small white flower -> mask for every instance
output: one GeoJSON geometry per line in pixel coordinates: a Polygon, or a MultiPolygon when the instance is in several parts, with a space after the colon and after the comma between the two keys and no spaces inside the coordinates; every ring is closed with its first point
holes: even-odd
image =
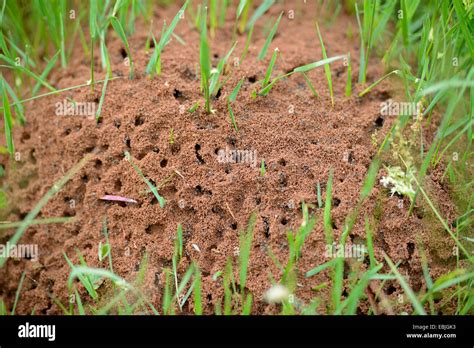
{"type": "Polygon", "coordinates": [[[284,286],[280,284],[275,284],[269,289],[265,292],[264,296],[264,300],[269,304],[280,303],[285,300],[289,298],[290,294],[289,290],[284,286]]]}

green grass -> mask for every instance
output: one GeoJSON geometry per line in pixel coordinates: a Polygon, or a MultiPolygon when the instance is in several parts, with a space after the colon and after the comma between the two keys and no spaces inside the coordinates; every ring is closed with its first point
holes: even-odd
{"type": "Polygon", "coordinates": [[[265,77],[262,83],[262,87],[265,88],[269,84],[273,69],[279,52],[278,48],[275,49],[270,62],[267,68],[266,75],[265,73],[265,77]]]}
{"type": "Polygon", "coordinates": [[[109,19],[110,23],[124,45],[125,46],[125,50],[127,54],[127,58],[129,59],[129,67],[130,65],[129,74],[129,78],[132,79],[134,78],[134,64],[131,53],[130,47],[124,30],[121,23],[120,22],[116,17],[112,16],[109,19]]]}
{"type": "MultiPolygon", "coordinates": [[[[277,82],[294,74],[299,73],[304,74],[312,70],[322,66],[326,66],[326,64],[329,64],[335,61],[343,59],[346,56],[336,56],[334,57],[328,58],[318,61],[302,66],[296,68],[292,71],[288,73],[275,77],[274,79],[258,92],[258,96],[266,96],[270,92],[277,82]]],[[[309,79],[308,80],[311,86],[313,86],[309,79]]],[[[314,89],[313,95],[316,91],[314,89]]]]}
{"type": "Polygon", "coordinates": [[[238,127],[236,122],[235,117],[233,110],[231,106],[231,102],[230,97],[227,101],[227,106],[230,119],[233,126],[236,132],[238,132],[238,127]]]}
{"type": "Polygon", "coordinates": [[[161,57],[164,47],[168,44],[171,37],[175,29],[186,9],[189,3],[189,0],[187,0],[178,12],[173,19],[171,23],[168,27],[163,26],[162,34],[159,42],[157,43],[153,35],[153,39],[155,46],[154,51],[146,68],[146,72],[152,79],[155,74],[160,75],[161,71],[161,57]]]}
{"type": "Polygon", "coordinates": [[[210,51],[208,42],[207,27],[207,13],[204,9],[201,14],[200,23],[200,61],[201,83],[201,91],[203,92],[205,101],[205,110],[209,115],[211,112],[211,104],[210,100],[211,96],[210,86],[211,70],[210,51]]]}
{"type": "Polygon", "coordinates": [[[145,177],[145,176],[139,167],[134,163],[130,154],[131,153],[125,152],[125,156],[135,171],[146,184],[157,200],[158,201],[161,208],[165,208],[164,207],[166,203],[165,199],[159,194],[156,186],[152,184],[150,180],[145,177]]]}
{"type": "MultiPolygon", "coordinates": [[[[325,72],[328,84],[329,94],[330,92],[331,105],[334,106],[334,95],[332,79],[331,71],[329,65],[330,64],[325,64],[324,67],[325,72]]],[[[318,23],[316,21],[316,26],[319,39],[321,47],[322,55],[324,60],[328,60],[327,54],[322,37],[320,32],[318,23]]]]}
{"type": "Polygon", "coordinates": [[[239,64],[242,64],[245,59],[247,55],[250,43],[253,35],[254,27],[253,25],[248,32],[247,35],[247,37],[245,43],[244,49],[240,58],[239,64]]]}
{"type": "Polygon", "coordinates": [[[12,132],[13,124],[13,119],[12,115],[9,101],[5,82],[2,80],[2,98],[3,104],[4,124],[6,138],[7,148],[11,158],[15,151],[12,132]]]}
{"type": "Polygon", "coordinates": [[[218,83],[220,78],[223,73],[224,68],[228,60],[232,54],[237,44],[235,42],[227,53],[219,62],[217,66],[210,74],[211,75],[209,81],[209,92],[212,97],[215,97],[222,86],[222,83],[218,83]]]}
{"type": "MultiPolygon", "coordinates": [[[[455,300],[454,314],[472,314],[474,304],[472,289],[474,282],[472,248],[473,201],[472,188],[472,118],[474,107],[474,44],[472,40],[474,26],[465,2],[457,0],[439,2],[363,0],[356,2],[320,4],[321,23],[326,22],[325,32],[331,29],[341,8],[349,8],[359,29],[359,63],[348,55],[328,58],[319,25],[316,32],[321,46],[322,59],[273,77],[277,62],[285,62],[285,50],[274,51],[255,96],[267,96],[277,83],[300,73],[315,98],[321,87],[312,83],[309,72],[324,66],[332,106],[339,106],[333,95],[345,93],[346,98],[370,98],[384,80],[402,88],[401,96],[409,102],[424,103],[422,129],[436,129],[434,138],[429,144],[422,138],[411,150],[414,157],[416,195],[406,213],[411,214],[420,206],[433,220],[428,228],[447,234],[459,252],[453,260],[453,270],[434,279],[430,274],[428,259],[429,245],[418,244],[424,287],[417,292],[412,289],[399,264],[376,252],[378,226],[376,217],[364,211],[365,239],[369,261],[366,267],[349,261],[349,276],[344,278],[344,259],[330,259],[309,269],[302,267],[305,256],[305,242],[318,225],[325,232],[325,242],[345,244],[367,200],[372,199],[380,167],[384,165],[403,165],[407,159],[392,157],[395,128],[391,129],[382,142],[368,170],[360,191],[339,232],[333,229],[333,189],[341,189],[331,170],[323,189],[319,181],[308,191],[313,191],[314,206],[301,201],[301,227],[286,233],[287,256],[279,260],[269,247],[268,254],[280,273],[270,276],[269,284],[282,284],[294,295],[295,301],[284,300],[279,308],[283,314],[356,314],[361,301],[367,301],[366,288],[376,280],[375,299],[383,304],[384,287],[389,281],[399,285],[414,314],[437,314],[437,307],[447,307],[455,300]],[[444,216],[443,203],[436,200],[429,176],[438,169],[442,170],[442,183],[456,205],[454,216],[444,216]],[[317,276],[323,273],[330,278],[312,288],[314,296],[309,302],[299,299],[298,279],[317,276]],[[329,64],[343,59],[348,63],[344,87],[339,92],[333,83],[329,64]],[[368,67],[379,62],[379,56],[384,60],[386,71],[374,77],[367,74],[368,67]],[[357,84],[352,84],[352,74],[358,70],[357,84]],[[390,79],[396,74],[401,79],[390,79]]],[[[63,0],[47,1],[39,0],[26,7],[12,1],[1,2],[0,58],[1,67],[6,73],[1,76],[3,124],[6,148],[2,148],[5,154],[14,155],[13,133],[26,122],[28,102],[89,86],[93,90],[102,83],[96,119],[100,118],[107,101],[105,97],[110,83],[118,78],[112,76],[110,59],[106,44],[112,35],[118,35],[130,61],[130,79],[135,76],[130,45],[136,22],[142,16],[151,29],[152,6],[142,1],[125,0],[110,3],[91,0],[84,6],[78,6],[75,20],[69,20],[67,2],[63,0]],[[81,47],[90,60],[90,83],[56,89],[55,69],[68,68],[75,46],[81,47]],[[98,81],[94,55],[100,56],[105,78],[98,81]],[[114,31],[106,30],[110,24],[114,31]]],[[[182,225],[178,227],[174,245],[171,269],[165,269],[158,312],[140,289],[149,260],[144,256],[136,280],[115,274],[113,266],[113,245],[104,219],[102,228],[103,238],[95,255],[106,269],[90,267],[80,252],[64,257],[71,270],[68,286],[74,302],[65,305],[52,296],[52,301],[67,314],[131,314],[142,312],[157,314],[179,314],[184,312],[185,303],[192,302],[191,310],[198,316],[209,310],[203,302],[202,275],[196,260],[187,260],[182,225]],[[113,285],[111,292],[98,291],[103,282],[113,285]],[[86,294],[80,295],[74,278],[86,289],[86,294]],[[189,262],[184,270],[178,266],[183,262],[189,262]]],[[[174,31],[185,10],[199,34],[201,88],[205,101],[205,112],[212,113],[211,101],[228,80],[236,81],[234,71],[223,79],[230,56],[239,51],[240,67],[249,53],[250,44],[264,23],[269,33],[258,55],[259,60],[264,61],[282,18],[282,13],[275,22],[266,12],[278,2],[271,0],[259,2],[240,0],[237,4],[233,36],[222,45],[230,49],[212,70],[210,48],[225,26],[230,2],[210,0],[208,9],[199,3],[196,11],[188,0],[169,24],[164,23],[158,41],[150,30],[147,48],[153,39],[155,47],[146,66],[136,66],[152,78],[160,74],[163,51],[172,38],[187,45],[174,31]],[[238,32],[245,41],[244,47],[236,46],[238,32]]],[[[246,231],[239,234],[239,254],[216,271],[213,278],[223,289],[221,298],[216,299],[215,314],[250,314],[259,300],[247,288],[248,278],[252,276],[252,251],[259,233],[256,215],[251,215],[246,231]]],[[[30,226],[67,222],[74,219],[66,217],[37,217],[48,202],[89,161],[87,156],[75,166],[46,193],[23,220],[1,223],[0,230],[16,229],[9,244],[17,244],[30,226]]],[[[229,113],[233,130],[239,131],[233,109],[238,102],[246,103],[240,89],[247,90],[242,77],[226,99],[215,103],[218,110],[229,113]]],[[[166,200],[157,193],[161,185],[154,186],[133,162],[129,153],[126,158],[164,208],[166,200]]],[[[23,272],[10,312],[5,301],[0,300],[0,314],[16,313],[25,277],[23,272]]],[[[399,115],[396,121],[407,138],[412,124],[411,115],[399,115]]],[[[381,305],[384,310],[400,314],[401,310],[395,301],[381,305]]],[[[272,179],[272,172],[266,173],[265,161],[261,159],[260,176],[272,179]]],[[[190,106],[189,113],[197,112],[199,101],[190,106]]],[[[369,314],[379,314],[379,309],[369,305],[369,314]]],[[[244,121],[239,121],[239,127],[247,131],[244,121]]],[[[170,50],[169,59],[177,53],[170,50]]],[[[3,257],[0,266],[6,265],[3,257]]]]}
{"type": "Polygon", "coordinates": [[[350,51],[347,55],[347,77],[346,82],[345,95],[346,97],[350,97],[352,93],[352,66],[351,62],[350,51]]]}
{"type": "Polygon", "coordinates": [[[267,53],[269,47],[278,29],[279,24],[283,15],[283,12],[281,12],[275,23],[272,28],[268,35],[266,40],[259,54],[258,58],[261,62],[264,59],[267,53]]]}
{"type": "Polygon", "coordinates": [[[247,25],[248,13],[253,1],[254,0],[240,0],[236,12],[236,24],[235,28],[241,33],[243,33],[244,32],[247,25]]]}
{"type": "Polygon", "coordinates": [[[248,22],[245,27],[247,31],[248,30],[255,25],[256,22],[262,17],[264,13],[268,11],[275,2],[275,0],[263,0],[259,7],[257,8],[248,22]]]}
{"type": "MultiPolygon", "coordinates": [[[[27,229],[34,220],[41,210],[52,197],[77,173],[90,159],[91,155],[87,155],[82,159],[74,166],[59,180],[51,187],[35,206],[26,216],[18,228],[15,233],[9,240],[9,247],[12,248],[16,245],[27,229]]],[[[0,267],[3,267],[8,258],[0,257],[0,267]]]]}

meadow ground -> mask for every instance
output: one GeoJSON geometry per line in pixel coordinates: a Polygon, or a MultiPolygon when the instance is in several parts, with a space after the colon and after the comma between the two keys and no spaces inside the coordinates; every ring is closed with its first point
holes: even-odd
{"type": "Polygon", "coordinates": [[[37,246],[38,256],[2,258],[0,273],[0,312],[26,314],[162,313],[167,314],[278,314],[392,314],[409,313],[472,314],[472,114],[472,48],[466,43],[472,36],[472,7],[460,1],[426,5],[418,2],[366,1],[356,4],[349,1],[325,3],[296,1],[228,2],[211,1],[207,12],[195,2],[152,5],[146,2],[120,1],[116,5],[91,2],[90,7],[75,2],[51,1],[52,11],[62,11],[57,22],[70,39],[45,44],[55,16],[38,29],[39,40],[23,28],[35,54],[21,51],[19,25],[32,6],[8,1],[3,11],[2,82],[4,126],[2,165],[2,244],[37,246]],[[25,7],[14,17],[15,6],[25,7]],[[435,28],[434,18],[444,25],[435,28]]]}

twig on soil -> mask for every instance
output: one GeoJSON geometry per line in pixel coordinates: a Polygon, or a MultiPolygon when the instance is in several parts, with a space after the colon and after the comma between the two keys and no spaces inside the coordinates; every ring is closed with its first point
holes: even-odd
{"type": "Polygon", "coordinates": [[[227,208],[231,215],[234,220],[236,220],[236,219],[228,203],[226,201],[226,204],[227,208]]]}

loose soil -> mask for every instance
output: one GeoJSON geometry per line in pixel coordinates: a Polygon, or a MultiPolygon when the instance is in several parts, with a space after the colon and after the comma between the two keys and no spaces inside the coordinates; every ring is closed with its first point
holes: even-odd
{"type": "MultiPolygon", "coordinates": [[[[174,31],[186,41],[185,47],[173,39],[162,55],[162,75],[151,81],[144,73],[150,54],[144,51],[148,28],[138,22],[136,32],[129,39],[136,68],[136,78],[129,81],[123,45],[112,31],[107,37],[114,76],[123,76],[109,83],[100,122],[77,116],[55,116],[55,104],[69,97],[78,102],[98,102],[102,86],[98,84],[94,94],[84,88],[26,103],[26,127],[15,127],[15,143],[22,160],[13,163],[4,155],[1,161],[7,170],[10,211],[4,219],[14,221],[24,218],[51,186],[88,153],[93,157],[42,210],[39,217],[74,216],[73,223],[30,226],[20,242],[39,244],[40,262],[10,259],[0,273],[0,296],[12,305],[22,270],[27,275],[16,313],[61,314],[61,310],[51,299],[51,295],[67,303],[67,280],[70,270],[62,253],[77,263],[76,248],[82,252],[91,267],[108,267],[98,261],[98,243],[103,240],[102,225],[105,216],[111,241],[114,271],[126,279],[134,279],[144,254],[148,254],[149,262],[143,289],[154,305],[159,306],[164,282],[163,268],[170,267],[177,226],[183,224],[185,253],[179,269],[181,275],[194,259],[203,273],[203,300],[206,313],[211,313],[223,294],[222,281],[212,281],[213,274],[224,269],[227,258],[232,257],[236,265],[240,229],[244,229],[252,212],[258,213],[252,246],[247,287],[255,299],[252,314],[277,313],[278,308],[263,301],[262,296],[271,283],[269,273],[279,280],[281,273],[268,255],[269,248],[283,264],[288,258],[287,230],[297,230],[302,221],[301,202],[317,205],[316,184],[320,182],[325,196],[325,187],[331,167],[334,172],[332,219],[335,235],[339,237],[346,218],[357,202],[365,175],[377,150],[370,139],[376,129],[379,144],[396,118],[380,116],[380,102],[397,95],[396,88],[386,81],[362,99],[344,96],[346,69],[342,61],[331,64],[336,104],[331,107],[324,70],[316,69],[308,74],[322,98],[313,98],[302,76],[296,75],[279,82],[267,97],[250,98],[250,94],[264,76],[271,53],[276,46],[281,50],[273,76],[322,58],[314,23],[319,14],[313,4],[287,4],[273,7],[257,24],[247,58],[239,68],[232,65],[242,52],[246,37],[241,35],[227,75],[228,81],[213,102],[214,114],[208,115],[200,108],[192,114],[187,111],[197,100],[203,104],[199,86],[199,34],[183,20],[174,31]],[[296,10],[294,21],[284,16],[265,62],[257,62],[257,56],[265,40],[264,26],[277,17],[280,11],[296,10]],[[178,172],[159,192],[168,202],[163,210],[123,155],[128,150],[147,178],[158,184],[178,172]],[[243,163],[218,163],[218,150],[256,150],[258,163],[256,167],[243,163]],[[237,100],[233,105],[239,132],[232,130],[225,99],[243,76],[245,80],[237,100]],[[98,199],[107,193],[137,199],[137,204],[107,202],[98,199]],[[261,178],[259,167],[264,158],[267,173],[261,178]],[[171,128],[174,132],[174,145],[168,141],[171,128]]],[[[424,287],[418,242],[424,243],[432,276],[436,277],[455,266],[451,240],[421,203],[412,215],[408,215],[409,202],[405,197],[403,208],[398,207],[399,199],[380,185],[381,171],[374,189],[364,205],[348,240],[349,244],[363,243],[365,238],[364,215],[370,216],[374,225],[375,255],[381,261],[385,252],[399,265],[400,272],[409,277],[411,286],[417,291],[424,287]]],[[[315,208],[310,211],[318,216],[318,223],[305,242],[301,258],[296,296],[305,304],[314,296],[326,296],[328,290],[312,291],[313,287],[330,280],[327,273],[305,279],[304,273],[327,260],[321,209],[315,208]]],[[[358,73],[359,44],[356,25],[353,16],[342,14],[331,27],[321,27],[329,57],[351,52],[354,84],[358,73]]],[[[89,79],[89,60],[78,46],[67,69],[54,71],[51,80],[57,89],[84,83],[89,79]]],[[[441,180],[441,172],[431,172],[427,184],[443,215],[450,221],[455,215],[448,188],[441,180]]],[[[213,65],[231,48],[233,23],[229,20],[224,30],[218,30],[212,43],[213,65]]],[[[396,309],[411,311],[409,304],[396,302],[403,291],[397,283],[388,281],[383,290],[396,309]]],[[[169,22],[180,7],[174,5],[167,9],[157,8],[153,31],[158,32],[164,19],[169,22]]],[[[373,57],[368,68],[368,83],[373,82],[385,72],[373,57]]],[[[95,65],[99,79],[106,76],[97,55],[95,65]]],[[[0,234],[0,242],[5,244],[14,231],[0,234]]],[[[368,301],[362,301],[359,312],[365,314],[370,307],[368,301]]],[[[184,313],[192,312],[193,304],[191,299],[184,307],[184,313]]],[[[434,128],[425,130],[427,143],[432,137],[434,128]]],[[[347,273],[344,295],[350,291],[347,273]]],[[[359,266],[363,269],[369,264],[367,257],[359,266]]],[[[357,262],[347,260],[346,271],[357,262]]],[[[80,287],[85,302],[88,293],[80,287]]],[[[449,304],[441,311],[450,313],[449,304]]]]}

